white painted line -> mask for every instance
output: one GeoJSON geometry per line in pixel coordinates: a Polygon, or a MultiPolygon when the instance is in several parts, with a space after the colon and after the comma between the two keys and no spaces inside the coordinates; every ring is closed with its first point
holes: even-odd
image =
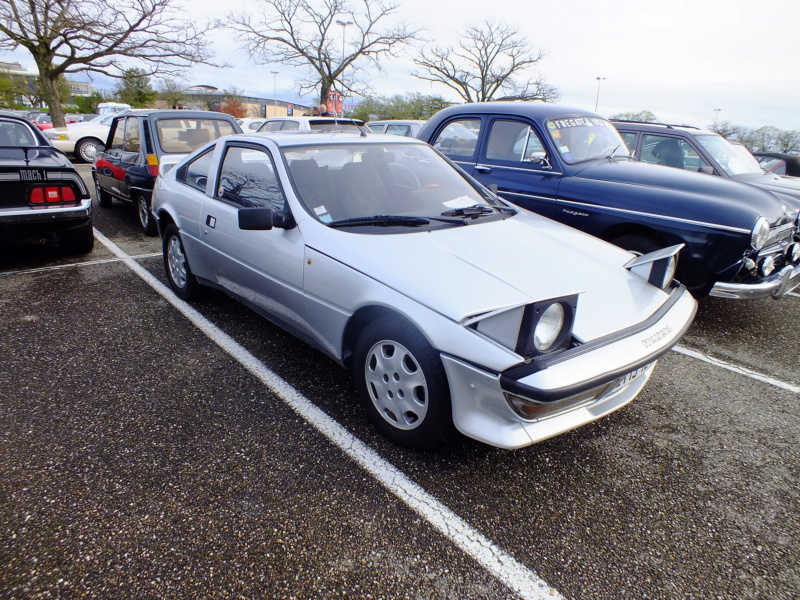
{"type": "MultiPolygon", "coordinates": [[[[89,266],[115,262],[119,262],[123,259],[117,258],[107,259],[74,263],[45,267],[6,272],[0,273],[0,276],[7,276],[32,273],[52,271],[62,270],[67,268],[89,266]]],[[[147,258],[162,257],[162,253],[150,253],[148,254],[138,255],[129,257],[135,260],[147,258]]]]}
{"type": "Polygon", "coordinates": [[[158,293],[212,340],[247,369],[302,417],[372,475],[386,488],[425,519],[451,541],[524,600],[556,600],[564,598],[543,580],[472,527],[435,498],[405,476],[402,472],[380,456],[298,392],[245,349],[189,305],[175,296],[173,292],[96,229],[94,236],[158,293]]]}
{"type": "Polygon", "coordinates": [[[676,346],[672,349],[678,353],[703,361],[716,366],[777,387],[800,395],[800,386],[781,381],[743,367],[736,366],[716,358],[711,357],[694,350],[680,346],[676,346]]]}
{"type": "Polygon", "coordinates": [[[786,295],[794,297],[800,298],[800,294],[793,292],[788,292],[786,295]]]}

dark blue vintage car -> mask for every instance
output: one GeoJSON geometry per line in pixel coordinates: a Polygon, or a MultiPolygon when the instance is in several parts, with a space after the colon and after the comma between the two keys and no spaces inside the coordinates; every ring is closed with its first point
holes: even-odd
{"type": "Polygon", "coordinates": [[[800,284],[800,217],[795,199],[736,182],[633,161],[622,138],[612,124],[594,113],[557,105],[517,102],[496,102],[459,105],[442,110],[429,120],[417,136],[435,147],[487,186],[496,186],[499,195],[520,206],[576,228],[639,254],[683,243],[677,277],[693,294],[746,299],[769,297],[778,298],[800,284]]]}

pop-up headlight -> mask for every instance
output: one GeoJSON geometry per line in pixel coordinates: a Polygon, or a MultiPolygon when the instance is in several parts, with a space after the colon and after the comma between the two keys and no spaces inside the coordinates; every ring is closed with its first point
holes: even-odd
{"type": "Polygon", "coordinates": [[[635,274],[661,289],[665,289],[670,286],[674,277],[677,267],[678,253],[684,247],[684,243],[670,247],[661,249],[635,258],[628,262],[625,267],[635,274]]]}

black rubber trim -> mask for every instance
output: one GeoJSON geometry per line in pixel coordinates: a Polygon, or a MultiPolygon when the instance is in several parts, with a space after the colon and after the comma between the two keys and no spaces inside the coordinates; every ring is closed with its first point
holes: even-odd
{"type": "Polygon", "coordinates": [[[597,349],[633,335],[651,327],[661,319],[686,291],[684,285],[679,285],[671,294],[667,301],[656,312],[643,322],[580,346],[564,351],[555,356],[516,365],[500,374],[500,385],[504,391],[536,400],[547,402],[563,399],[609,382],[648,364],[656,360],[671,350],[691,325],[697,310],[696,305],[690,320],[674,337],[674,342],[667,347],[652,353],[633,363],[630,363],[624,367],[566,387],[544,390],[521,384],[518,380],[553,365],[597,349]]]}

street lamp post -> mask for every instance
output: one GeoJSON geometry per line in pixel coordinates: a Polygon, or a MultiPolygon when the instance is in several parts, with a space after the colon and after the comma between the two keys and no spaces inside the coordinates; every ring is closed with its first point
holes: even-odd
{"type": "Polygon", "coordinates": [[[279,73],[276,71],[270,71],[273,75],[273,116],[277,116],[277,109],[276,88],[276,75],[279,73]]]}
{"type": "Polygon", "coordinates": [[[718,115],[721,110],[720,108],[713,109],[714,113],[715,111],[714,126],[716,126],[717,122],[718,115]]]}
{"type": "Polygon", "coordinates": [[[597,92],[596,97],[595,112],[597,112],[597,110],[599,102],[599,98],[601,81],[607,79],[604,77],[598,77],[600,76],[596,77],[597,83],[597,92]]]}
{"type": "MultiPolygon", "coordinates": [[[[342,64],[344,64],[345,56],[345,37],[346,27],[350,25],[355,24],[351,21],[336,20],[336,24],[342,27],[342,64]]],[[[341,99],[341,116],[344,117],[344,93],[345,89],[344,84],[344,67],[341,74],[341,86],[342,90],[341,99]]],[[[336,113],[334,105],[334,115],[336,113]]]]}

